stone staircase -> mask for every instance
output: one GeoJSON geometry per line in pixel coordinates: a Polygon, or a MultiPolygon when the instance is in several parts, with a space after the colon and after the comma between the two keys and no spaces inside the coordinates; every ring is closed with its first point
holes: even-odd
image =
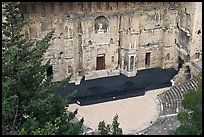
{"type": "Polygon", "coordinates": [[[181,104],[185,94],[191,89],[195,89],[195,91],[198,87],[198,81],[195,77],[191,79],[184,82],[179,85],[172,86],[170,89],[156,96],[160,103],[160,111],[159,118],[149,127],[139,132],[135,133],[136,134],[155,135],[168,135],[169,133],[169,131],[174,130],[179,127],[180,123],[177,119],[176,117],[178,113],[184,111],[184,109],[181,104]]]}

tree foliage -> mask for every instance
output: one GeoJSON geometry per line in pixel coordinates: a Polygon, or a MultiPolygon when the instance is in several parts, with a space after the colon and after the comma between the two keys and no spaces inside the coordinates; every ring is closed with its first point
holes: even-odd
{"type": "Polygon", "coordinates": [[[178,127],[174,133],[174,134],[183,135],[201,135],[202,133],[202,74],[201,74],[197,77],[198,81],[198,89],[196,90],[191,90],[185,94],[184,99],[182,102],[182,106],[184,107],[186,111],[182,112],[179,113],[177,117],[181,124],[179,128],[178,127]]]}
{"type": "Polygon", "coordinates": [[[2,134],[27,134],[31,135],[44,134],[48,135],[55,134],[81,134],[82,130],[83,118],[78,122],[73,122],[74,117],[77,113],[77,109],[75,112],[67,112],[65,108],[68,106],[70,100],[74,94],[63,99],[59,96],[55,96],[52,92],[60,89],[64,87],[70,78],[68,78],[57,84],[52,82],[52,76],[46,78],[46,71],[50,66],[50,61],[44,64],[42,64],[44,54],[50,45],[50,42],[54,33],[54,30],[48,33],[43,39],[39,40],[27,40],[22,33],[22,29],[26,22],[25,21],[19,9],[19,2],[4,2],[2,4],[4,11],[3,15],[6,19],[6,21],[2,23],[2,134]]]}
{"type": "Polygon", "coordinates": [[[113,119],[113,121],[111,125],[109,124],[106,125],[105,121],[104,123],[104,120],[100,122],[99,121],[98,130],[99,131],[101,135],[122,135],[122,128],[119,127],[120,123],[119,125],[118,119],[118,115],[116,115],[113,119]]]}

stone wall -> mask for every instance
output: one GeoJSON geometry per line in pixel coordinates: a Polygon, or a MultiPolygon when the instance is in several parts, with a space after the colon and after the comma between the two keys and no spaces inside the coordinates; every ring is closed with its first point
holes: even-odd
{"type": "Polygon", "coordinates": [[[51,42],[51,46],[46,53],[44,62],[51,58],[52,68],[53,66],[54,81],[60,81],[69,75],[72,75],[70,82],[80,81],[83,76],[86,80],[122,74],[129,76],[136,76],[137,70],[147,68],[156,67],[169,68],[171,67],[178,68],[178,57],[186,61],[186,58],[190,56],[191,59],[195,58],[195,51],[202,55],[201,43],[202,43],[200,35],[197,35],[198,31],[201,30],[202,22],[201,17],[203,13],[198,11],[203,5],[199,3],[155,2],[89,2],[57,3],[49,2],[45,3],[33,2],[21,2],[21,9],[24,14],[24,18],[29,21],[24,30],[27,34],[29,39],[39,39],[46,35],[51,29],[55,28],[55,35],[51,42]]]}

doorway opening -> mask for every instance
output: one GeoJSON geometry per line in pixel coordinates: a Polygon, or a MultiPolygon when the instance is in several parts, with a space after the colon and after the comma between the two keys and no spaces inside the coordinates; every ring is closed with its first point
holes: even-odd
{"type": "Polygon", "coordinates": [[[190,68],[191,67],[187,66],[185,68],[185,73],[190,73],[190,68]]]}
{"type": "Polygon", "coordinates": [[[182,69],[183,63],[184,65],[184,60],[179,57],[178,58],[178,71],[181,67],[182,69]]]}
{"type": "Polygon", "coordinates": [[[186,79],[187,80],[189,80],[191,77],[191,73],[190,68],[191,67],[187,66],[185,67],[186,79]]]}
{"type": "Polygon", "coordinates": [[[150,54],[152,53],[146,53],[145,60],[145,67],[150,67],[150,54]]]}
{"type": "Polygon", "coordinates": [[[96,66],[96,70],[100,70],[105,69],[105,54],[100,54],[102,55],[98,55],[97,58],[96,66]]]}
{"type": "Polygon", "coordinates": [[[131,56],[130,59],[130,67],[129,71],[133,71],[134,67],[134,56],[131,56]]]}

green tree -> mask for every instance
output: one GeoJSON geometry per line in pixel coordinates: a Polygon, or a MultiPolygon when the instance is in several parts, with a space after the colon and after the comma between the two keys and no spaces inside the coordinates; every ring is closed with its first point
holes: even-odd
{"type": "Polygon", "coordinates": [[[191,90],[185,94],[184,99],[182,102],[182,106],[184,107],[186,111],[182,112],[179,113],[177,117],[177,118],[180,122],[181,123],[180,127],[177,128],[175,132],[173,132],[174,134],[183,135],[198,135],[202,134],[202,74],[201,74],[197,77],[198,81],[198,89],[196,90],[191,90]]]}
{"type": "Polygon", "coordinates": [[[110,133],[110,126],[108,123],[107,126],[104,120],[100,122],[99,121],[98,130],[99,131],[101,135],[109,135],[110,133]]]}
{"type": "Polygon", "coordinates": [[[52,82],[52,76],[46,77],[46,71],[50,65],[50,60],[46,64],[42,64],[43,56],[46,51],[50,45],[50,42],[54,33],[54,29],[43,38],[44,39],[38,40],[27,40],[22,33],[23,27],[26,23],[19,9],[19,2],[5,2],[1,4],[4,11],[3,16],[6,20],[2,24],[2,133],[5,134],[44,134],[48,135],[55,134],[80,134],[84,131],[82,130],[83,118],[78,122],[73,122],[74,117],[77,113],[77,109],[75,112],[67,112],[65,108],[68,106],[70,99],[74,97],[75,93],[69,96],[62,99],[59,95],[55,95],[51,92],[61,89],[65,86],[69,79],[68,78],[57,84],[52,82]]]}
{"type": "Polygon", "coordinates": [[[112,135],[122,135],[122,128],[119,128],[119,124],[120,125],[118,121],[118,115],[116,115],[113,120],[112,125],[112,135]]]}
{"type": "Polygon", "coordinates": [[[99,121],[98,130],[99,131],[101,135],[122,135],[122,128],[119,128],[119,124],[120,125],[118,121],[118,115],[116,115],[113,119],[112,125],[108,124],[106,126],[106,122],[105,124],[104,120],[100,122],[99,121]]]}

